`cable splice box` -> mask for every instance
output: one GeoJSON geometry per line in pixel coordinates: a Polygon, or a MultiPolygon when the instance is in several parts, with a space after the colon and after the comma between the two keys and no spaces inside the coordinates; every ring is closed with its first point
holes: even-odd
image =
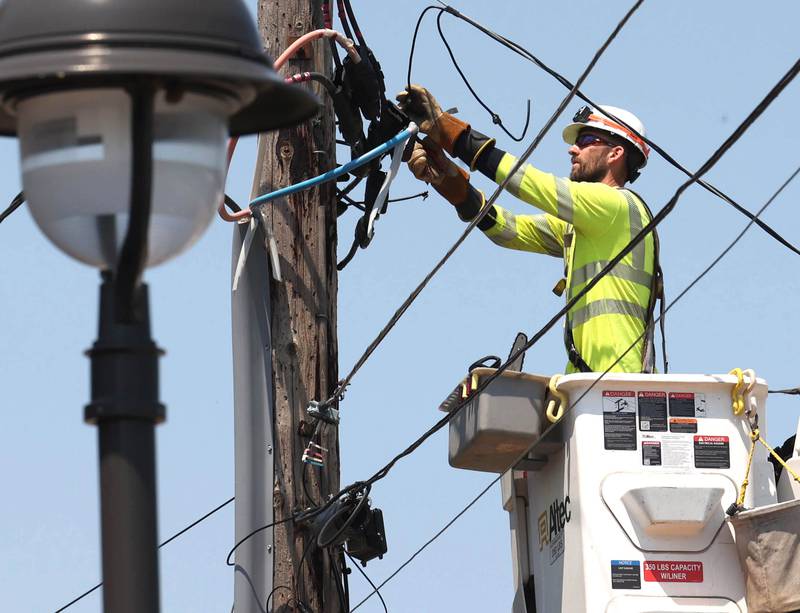
{"type": "Polygon", "coordinates": [[[548,378],[515,371],[505,371],[479,394],[474,392],[483,379],[495,373],[497,369],[480,367],[472,370],[465,380],[455,389],[439,407],[441,411],[449,412],[456,409],[463,400],[468,401],[449,422],[449,462],[452,467],[497,473],[504,472],[539,436],[542,429],[543,410],[548,378]]]}

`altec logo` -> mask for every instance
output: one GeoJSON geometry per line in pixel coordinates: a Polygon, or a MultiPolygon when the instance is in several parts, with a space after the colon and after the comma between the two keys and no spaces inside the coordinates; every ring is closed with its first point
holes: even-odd
{"type": "Polygon", "coordinates": [[[540,552],[545,545],[550,543],[560,536],[565,526],[571,520],[570,497],[566,496],[563,500],[556,499],[549,505],[548,509],[541,513],[538,519],[539,545],[540,552]]]}

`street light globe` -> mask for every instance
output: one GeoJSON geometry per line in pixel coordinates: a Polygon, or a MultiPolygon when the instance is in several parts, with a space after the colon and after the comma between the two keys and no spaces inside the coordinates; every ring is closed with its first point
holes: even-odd
{"type": "MultiPolygon", "coordinates": [[[[131,99],[124,90],[88,88],[30,96],[16,102],[23,188],[32,214],[38,226],[53,243],[69,255],[87,264],[101,268],[114,269],[128,228],[129,198],[132,166],[131,99]]],[[[162,90],[156,97],[154,110],[152,210],[147,243],[147,266],[159,264],[190,246],[205,230],[223,196],[225,173],[225,143],[227,136],[227,118],[234,107],[234,100],[228,96],[187,93],[171,102],[162,90]]]]}

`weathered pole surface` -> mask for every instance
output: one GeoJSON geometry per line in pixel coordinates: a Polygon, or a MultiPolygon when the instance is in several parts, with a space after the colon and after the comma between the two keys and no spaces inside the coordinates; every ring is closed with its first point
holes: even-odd
{"type": "MultiPolygon", "coordinates": [[[[269,203],[261,216],[276,238],[282,282],[272,281],[270,296],[272,340],[275,444],[273,496],[274,520],[278,522],[300,509],[311,507],[339,488],[338,434],[335,426],[325,426],[320,444],[327,449],[324,469],[301,463],[308,438],[306,407],[309,401],[326,399],[337,383],[336,297],[337,293],[335,193],[332,183],[269,203]]],[[[335,166],[335,125],[330,101],[321,89],[313,85],[326,108],[320,116],[297,127],[266,134],[259,139],[259,167],[255,170],[259,194],[315,176],[335,166]]],[[[313,611],[338,612],[340,608],[329,557],[316,550],[309,535],[291,521],[275,527],[272,611],[298,610],[296,601],[301,601],[313,611]]],[[[259,0],[258,24],[267,53],[274,59],[298,37],[323,26],[321,0],[259,0]]],[[[284,75],[313,70],[331,76],[331,56],[327,41],[317,40],[287,63],[281,71],[284,75]]]]}

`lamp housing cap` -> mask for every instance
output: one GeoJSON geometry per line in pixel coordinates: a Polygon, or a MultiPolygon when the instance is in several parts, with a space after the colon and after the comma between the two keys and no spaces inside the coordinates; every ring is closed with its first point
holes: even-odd
{"type": "Polygon", "coordinates": [[[175,87],[222,89],[234,94],[241,102],[229,119],[229,131],[233,136],[265,131],[295,124],[314,115],[319,107],[316,98],[303,88],[287,83],[274,71],[272,61],[262,50],[260,38],[243,0],[107,0],[60,0],[56,2],[32,2],[28,0],[4,0],[0,6],[0,94],[4,102],[0,111],[0,135],[16,136],[17,122],[10,102],[30,91],[92,87],[105,83],[121,83],[141,77],[159,79],[175,87]]]}

